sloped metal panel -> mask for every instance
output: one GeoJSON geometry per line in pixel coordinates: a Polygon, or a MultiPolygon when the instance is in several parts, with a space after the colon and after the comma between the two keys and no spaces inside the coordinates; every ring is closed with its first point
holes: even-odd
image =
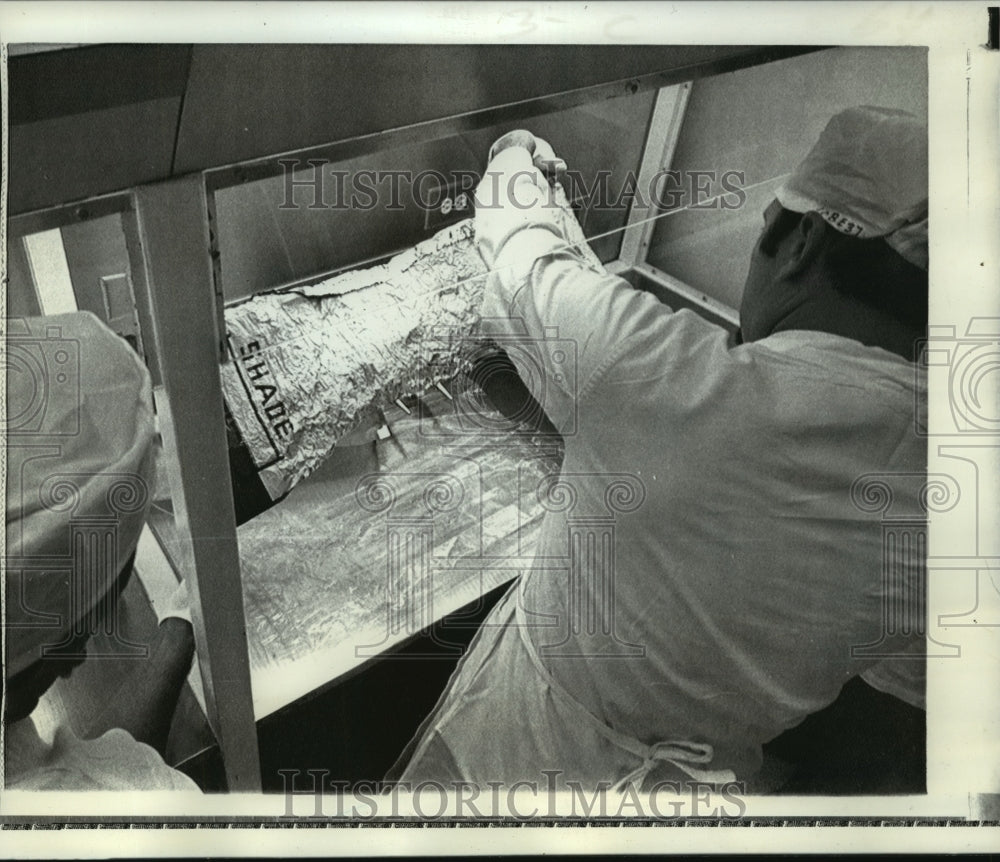
{"type": "Polygon", "coordinates": [[[185,87],[191,48],[186,45],[105,44],[66,50],[9,57],[9,108],[11,124],[17,125],[69,115],[87,113],[136,103],[181,96],[185,87]]]}
{"type": "MultiPolygon", "coordinates": [[[[101,45],[12,56],[9,63],[10,166],[9,213],[17,214],[190,173],[328,144],[349,145],[326,157],[339,160],[397,145],[518,121],[596,99],[609,98],[808,51],[809,47],[484,45],[101,45]]],[[[270,162],[258,174],[274,174],[270,162]]]]}
{"type": "Polygon", "coordinates": [[[183,93],[186,86],[190,47],[185,45],[104,45],[11,57],[9,63],[10,180],[8,209],[13,214],[114,191],[169,176],[183,93]]]}
{"type": "Polygon", "coordinates": [[[8,210],[11,215],[118,190],[169,177],[180,98],[148,101],[80,114],[54,117],[32,123],[10,126],[10,177],[8,210]]]}
{"type": "Polygon", "coordinates": [[[700,74],[705,67],[750,61],[759,49],[705,46],[347,45],[195,45],[178,142],[176,172],[183,173],[347,139],[622,80],[620,95],[626,94],[629,79],[675,69],[681,77],[700,74]]]}

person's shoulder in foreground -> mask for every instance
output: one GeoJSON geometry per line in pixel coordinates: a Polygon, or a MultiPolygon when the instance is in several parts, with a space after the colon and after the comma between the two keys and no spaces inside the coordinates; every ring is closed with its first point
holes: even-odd
{"type": "Polygon", "coordinates": [[[4,666],[5,785],[8,790],[198,790],[196,783],[166,764],[161,756],[177,696],[193,658],[193,638],[183,582],[169,609],[156,609],[159,625],[144,657],[99,714],[88,718],[95,738],[80,739],[65,723],[55,727],[50,740],[40,736],[31,714],[54,684],[85,661],[88,639],[97,632],[111,633],[118,622],[118,597],[132,573],[132,563],[152,495],[155,430],[149,373],[127,343],[86,311],[53,316],[10,320],[8,348],[14,358],[7,376],[7,418],[11,440],[6,501],[6,537],[8,564],[5,574],[6,652],[4,666]]]}

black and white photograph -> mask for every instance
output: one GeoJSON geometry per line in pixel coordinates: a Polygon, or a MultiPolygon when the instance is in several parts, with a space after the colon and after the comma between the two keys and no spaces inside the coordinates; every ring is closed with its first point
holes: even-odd
{"type": "Polygon", "coordinates": [[[1000,835],[1000,136],[998,11],[980,3],[2,3],[5,474],[1,856],[39,856],[373,852],[575,852],[781,849],[988,850],[1000,835]]]}

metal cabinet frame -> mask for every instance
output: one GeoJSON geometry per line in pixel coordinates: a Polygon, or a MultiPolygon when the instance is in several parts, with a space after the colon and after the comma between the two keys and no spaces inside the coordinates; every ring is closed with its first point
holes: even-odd
{"type": "MultiPolygon", "coordinates": [[[[721,61],[679,68],[467,113],[208,170],[124,191],[11,217],[7,229],[13,237],[115,213],[122,217],[143,340],[154,384],[166,391],[166,401],[157,404],[174,501],[175,519],[181,539],[180,559],[173,560],[189,583],[196,642],[209,721],[221,749],[229,791],[255,791],[261,787],[237,536],[228,459],[220,371],[225,333],[223,296],[217,270],[219,251],[212,224],[215,190],[278,174],[286,159],[333,161],[411,142],[440,138],[499,123],[530,123],[531,116],[649,89],[658,90],[637,178],[646,188],[659,170],[670,166],[693,79],[815,50],[814,48],[762,48],[721,61]]],[[[639,201],[628,211],[619,258],[606,266],[614,274],[636,273],[728,324],[737,324],[736,312],[645,262],[657,214],[650,203],[639,201]]]]}

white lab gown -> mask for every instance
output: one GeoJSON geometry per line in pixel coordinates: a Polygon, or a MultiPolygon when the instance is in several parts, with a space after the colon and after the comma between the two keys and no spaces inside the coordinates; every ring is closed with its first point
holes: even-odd
{"type": "Polygon", "coordinates": [[[588,267],[564,242],[545,203],[545,186],[523,149],[510,149],[493,161],[501,196],[513,175],[519,207],[496,206],[485,180],[477,202],[476,237],[492,273],[484,302],[485,328],[507,342],[508,352],[566,440],[561,487],[550,490],[534,567],[494,610],[410,749],[402,781],[534,782],[543,787],[577,781],[585,786],[687,775],[700,780],[749,779],[761,767],[761,745],[834,700],[845,681],[879,663],[879,655],[913,646],[913,638],[884,633],[883,609],[912,599],[923,583],[922,545],[896,543],[884,564],[882,488],[891,485],[892,513],[918,518],[927,452],[913,420],[927,398],[924,372],[897,356],[839,336],[811,331],[784,331],[755,343],[732,347],[726,332],[688,311],[675,312],[615,277],[588,267]]]}
{"type": "Polygon", "coordinates": [[[127,731],[115,728],[95,739],[81,741],[68,726],[57,726],[51,744],[46,744],[40,737],[32,720],[29,716],[7,727],[5,775],[6,791],[128,791],[161,790],[200,792],[196,783],[184,774],[168,766],[155,749],[134,739],[127,731]]]}

